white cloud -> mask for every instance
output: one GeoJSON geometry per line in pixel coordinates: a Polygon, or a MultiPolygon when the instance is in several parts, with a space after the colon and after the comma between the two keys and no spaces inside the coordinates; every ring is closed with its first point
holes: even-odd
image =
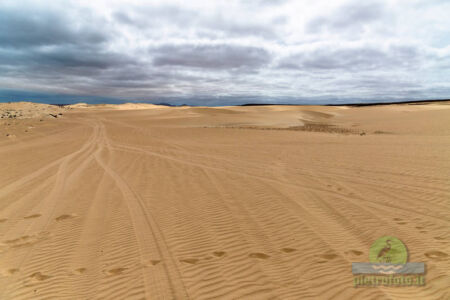
{"type": "Polygon", "coordinates": [[[167,1],[115,0],[41,1],[5,0],[0,3],[0,88],[56,92],[147,100],[168,98],[172,99],[181,98],[178,102],[209,103],[208,99],[237,102],[254,101],[304,101],[308,99],[344,99],[373,100],[447,97],[450,90],[450,36],[448,32],[450,5],[447,1],[400,0],[396,1],[327,1],[323,0],[291,1],[267,1],[263,0],[241,1],[167,1]]]}

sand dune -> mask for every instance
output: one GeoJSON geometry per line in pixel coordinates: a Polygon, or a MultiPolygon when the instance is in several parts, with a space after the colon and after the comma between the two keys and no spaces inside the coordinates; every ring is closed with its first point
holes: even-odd
{"type": "Polygon", "coordinates": [[[21,120],[0,120],[0,299],[331,299],[450,299],[450,185],[450,105],[444,102],[424,105],[392,105],[369,107],[268,106],[211,108],[201,107],[168,108],[145,105],[97,106],[76,105],[64,110],[64,117],[40,120],[38,115],[21,120]],[[396,287],[354,288],[351,262],[367,262],[369,248],[373,241],[384,235],[397,236],[408,246],[410,262],[425,262],[427,266],[425,287],[396,287]]]}
{"type": "Polygon", "coordinates": [[[41,118],[50,118],[48,117],[56,118],[63,115],[63,113],[70,107],[64,108],[52,105],[35,103],[25,102],[16,102],[14,103],[0,103],[0,120],[3,119],[7,120],[16,119],[41,118]]]}

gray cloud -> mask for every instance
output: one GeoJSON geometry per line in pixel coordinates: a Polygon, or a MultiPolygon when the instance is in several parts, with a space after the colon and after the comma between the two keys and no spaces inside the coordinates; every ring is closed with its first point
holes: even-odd
{"type": "Polygon", "coordinates": [[[19,48],[37,46],[49,46],[67,44],[79,44],[88,45],[101,43],[108,41],[108,33],[88,24],[83,24],[79,25],[75,24],[76,20],[72,20],[65,15],[58,11],[39,9],[10,9],[0,8],[0,46],[4,48],[19,48]]]}
{"type": "Polygon", "coordinates": [[[263,5],[272,6],[276,6],[282,4],[288,3],[290,1],[286,0],[248,0],[244,2],[246,4],[258,7],[258,6],[263,5]]]}
{"type": "Polygon", "coordinates": [[[285,58],[280,61],[279,66],[281,68],[307,70],[329,70],[354,71],[375,70],[379,69],[390,70],[401,68],[410,68],[419,65],[419,52],[416,48],[408,46],[393,46],[386,50],[384,50],[371,46],[362,46],[354,48],[336,48],[326,47],[294,54],[285,58]]]}
{"type": "Polygon", "coordinates": [[[142,6],[130,6],[123,10],[118,10],[113,13],[113,18],[119,22],[131,26],[136,27],[140,30],[153,30],[158,28],[161,22],[166,22],[170,20],[170,24],[166,24],[168,25],[180,27],[188,27],[196,23],[200,16],[197,11],[172,5],[146,5],[142,6]]]}
{"type": "Polygon", "coordinates": [[[205,3],[198,0],[192,0],[181,5],[176,1],[111,2],[106,0],[50,2],[27,0],[3,0],[0,4],[0,99],[2,90],[9,89],[36,91],[37,95],[47,92],[131,99],[165,99],[196,104],[221,104],[255,101],[320,101],[342,99],[380,99],[422,96],[433,98],[447,96],[450,86],[446,79],[450,77],[450,37],[445,30],[450,24],[442,13],[449,4],[445,2],[416,1],[411,6],[385,1],[343,1],[330,10],[330,3],[325,0],[303,1],[284,0],[276,1],[261,0],[205,3]]]}
{"type": "Polygon", "coordinates": [[[196,10],[183,8],[177,6],[165,5],[145,7],[130,7],[126,10],[117,11],[113,13],[113,18],[117,21],[128,26],[133,27],[141,32],[145,32],[153,36],[157,36],[161,33],[158,30],[162,23],[173,30],[172,35],[178,35],[181,31],[184,35],[187,31],[191,35],[198,37],[208,37],[218,39],[226,37],[254,36],[269,39],[276,39],[276,34],[272,27],[283,22],[283,16],[274,17],[269,24],[255,22],[250,19],[242,20],[231,16],[219,10],[213,10],[207,14],[203,14],[196,10]]]}
{"type": "Polygon", "coordinates": [[[264,66],[270,62],[270,55],[265,49],[253,47],[236,46],[226,45],[176,45],[167,45],[152,51],[154,56],[153,62],[155,66],[177,66],[212,69],[226,69],[239,68],[245,72],[245,68],[256,68],[264,66]]]}
{"type": "Polygon", "coordinates": [[[325,30],[336,32],[352,29],[359,29],[364,25],[379,20],[384,16],[386,12],[385,8],[381,2],[363,1],[353,1],[337,9],[332,14],[319,16],[309,21],[306,25],[306,30],[311,33],[319,32],[325,30]]]}

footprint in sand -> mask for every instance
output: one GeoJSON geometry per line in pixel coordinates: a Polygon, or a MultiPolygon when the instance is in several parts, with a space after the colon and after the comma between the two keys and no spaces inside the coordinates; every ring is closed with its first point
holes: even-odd
{"type": "Polygon", "coordinates": [[[419,230],[421,230],[425,228],[421,226],[420,226],[416,226],[415,228],[419,230]]]}
{"type": "Polygon", "coordinates": [[[41,272],[36,272],[29,276],[29,277],[38,281],[43,281],[48,279],[52,277],[51,276],[42,274],[41,272]]]}
{"type": "Polygon", "coordinates": [[[19,269],[15,268],[8,269],[8,274],[13,275],[19,272],[19,269]]]}
{"type": "Polygon", "coordinates": [[[12,268],[8,269],[1,273],[5,276],[12,276],[20,271],[18,270],[20,269],[15,268],[12,268]]]}
{"type": "Polygon", "coordinates": [[[338,257],[338,255],[333,253],[328,253],[330,254],[323,254],[318,256],[322,259],[326,259],[325,260],[321,260],[317,262],[319,263],[324,263],[334,259],[338,257]]]}
{"type": "Polygon", "coordinates": [[[14,239],[4,241],[4,243],[8,245],[12,248],[16,248],[24,246],[28,246],[31,245],[36,242],[36,240],[34,236],[24,235],[26,236],[24,236],[14,239]]]}
{"type": "Polygon", "coordinates": [[[339,256],[336,254],[330,253],[332,254],[326,254],[320,255],[320,257],[328,260],[331,260],[339,256]]]}
{"type": "Polygon", "coordinates": [[[108,275],[119,275],[123,274],[123,272],[128,268],[120,267],[118,268],[111,269],[109,270],[105,270],[104,273],[108,275]]]}
{"type": "Polygon", "coordinates": [[[214,250],[213,255],[217,257],[221,257],[225,255],[227,253],[223,251],[215,251],[214,250]]]}
{"type": "Polygon", "coordinates": [[[398,218],[394,218],[392,219],[398,223],[396,224],[403,225],[407,224],[408,223],[403,220],[404,219],[398,218]]]}
{"type": "Polygon", "coordinates": [[[155,266],[156,265],[160,263],[162,261],[158,260],[150,260],[151,265],[155,266]]]}
{"type": "Polygon", "coordinates": [[[78,215],[75,214],[65,214],[61,215],[54,219],[57,221],[61,221],[69,219],[74,218],[78,215]]]}
{"type": "Polygon", "coordinates": [[[264,259],[268,259],[270,256],[266,254],[262,253],[251,253],[250,252],[249,257],[253,258],[264,259]]]}
{"type": "Polygon", "coordinates": [[[364,253],[361,251],[355,250],[351,250],[347,252],[347,253],[358,256],[362,255],[364,253]]]}
{"type": "Polygon", "coordinates": [[[0,221],[0,223],[3,223],[7,221],[9,219],[3,218],[1,218],[0,221]]]}
{"type": "Polygon", "coordinates": [[[196,264],[199,260],[200,259],[192,258],[189,258],[185,259],[181,259],[180,262],[191,264],[196,264]]]}
{"type": "Polygon", "coordinates": [[[295,251],[297,251],[297,249],[293,248],[282,248],[281,251],[285,253],[291,253],[295,251]]]}
{"type": "Polygon", "coordinates": [[[15,248],[27,246],[30,246],[48,237],[50,233],[46,232],[40,232],[39,234],[35,235],[25,235],[14,239],[8,240],[3,241],[4,244],[9,246],[11,248],[15,248]]]}
{"type": "Polygon", "coordinates": [[[150,267],[158,265],[161,261],[162,260],[150,260],[147,262],[145,262],[138,264],[138,266],[147,268],[150,267]]]}
{"type": "Polygon", "coordinates": [[[445,238],[443,237],[434,237],[434,239],[439,240],[445,240],[445,238]]]}
{"type": "Polygon", "coordinates": [[[423,254],[427,257],[433,260],[438,260],[438,261],[442,260],[446,260],[447,259],[449,255],[446,253],[440,251],[436,251],[437,250],[433,251],[429,251],[423,254]]]}
{"type": "Polygon", "coordinates": [[[3,241],[7,244],[14,244],[20,241],[28,240],[31,237],[28,235],[27,235],[14,239],[3,241]]]}
{"type": "Polygon", "coordinates": [[[37,218],[41,216],[41,214],[32,214],[34,215],[25,216],[24,219],[28,219],[37,218]]]}
{"type": "Polygon", "coordinates": [[[74,270],[76,274],[79,274],[80,275],[85,273],[87,269],[85,268],[79,268],[74,270]]]}

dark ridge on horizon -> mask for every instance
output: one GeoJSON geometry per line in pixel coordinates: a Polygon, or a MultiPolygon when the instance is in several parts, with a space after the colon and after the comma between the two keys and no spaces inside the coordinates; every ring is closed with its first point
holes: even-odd
{"type": "Polygon", "coordinates": [[[328,104],[294,104],[282,103],[278,104],[272,103],[248,103],[236,106],[272,106],[276,105],[285,106],[317,106],[315,105],[322,106],[350,106],[354,107],[371,106],[387,105],[398,104],[424,105],[428,103],[439,102],[443,102],[450,101],[450,97],[449,99],[440,99],[420,100],[398,101],[382,102],[360,103],[350,103],[328,104]]]}
{"type": "Polygon", "coordinates": [[[179,107],[188,106],[190,105],[184,104],[179,104],[181,105],[176,104],[172,104],[164,102],[162,103],[151,103],[151,104],[164,106],[175,107],[179,107]]]}
{"type": "MultiPolygon", "coordinates": [[[[161,103],[149,103],[147,104],[152,104],[156,105],[172,107],[176,107],[193,106],[191,105],[183,104],[177,105],[179,104],[161,103]]],[[[68,105],[72,105],[74,103],[50,103],[49,105],[57,106],[59,107],[63,107],[68,105]]],[[[148,102],[125,102],[121,103],[114,103],[116,104],[135,103],[146,103],[148,102]]],[[[105,102],[106,103],[95,103],[89,104],[88,102],[88,105],[93,105],[110,104],[105,102]]],[[[14,103],[12,102],[6,102],[9,103],[14,103]]],[[[33,103],[35,102],[31,101],[29,102],[33,102],[33,103]]]]}
{"type": "MultiPolygon", "coordinates": [[[[273,106],[277,105],[282,106],[348,106],[355,107],[374,106],[387,105],[400,104],[423,105],[430,103],[441,102],[445,102],[450,101],[450,98],[446,99],[440,99],[420,100],[398,101],[380,102],[362,103],[364,102],[352,103],[326,104],[301,104],[279,103],[252,103],[238,104],[233,106],[273,106]]],[[[173,104],[164,102],[160,103],[142,102],[122,102],[120,103],[112,103],[112,104],[135,103],[147,103],[157,105],[172,107],[194,106],[198,106],[200,105],[178,104],[173,104]]],[[[51,105],[62,107],[73,104],[75,103],[48,103],[51,105]]],[[[106,102],[104,103],[93,103],[89,105],[109,104],[106,102]]],[[[30,101],[28,102],[39,103],[34,101],[30,101]]],[[[10,101],[9,104],[16,101],[10,101]]],[[[208,104],[203,106],[209,106],[208,104]]],[[[228,106],[227,104],[222,106],[228,106]]],[[[210,107],[216,107],[215,105],[210,107]]]]}
{"type": "Polygon", "coordinates": [[[48,104],[51,105],[61,107],[63,107],[71,104],[62,104],[58,103],[54,103],[52,104],[48,104]]]}
{"type": "Polygon", "coordinates": [[[362,103],[342,104],[328,104],[324,106],[351,106],[355,107],[370,106],[389,105],[396,104],[403,104],[420,105],[424,105],[428,103],[441,102],[443,102],[450,101],[450,99],[434,99],[430,100],[412,100],[408,101],[390,102],[382,102],[366,103],[362,103]]]}

